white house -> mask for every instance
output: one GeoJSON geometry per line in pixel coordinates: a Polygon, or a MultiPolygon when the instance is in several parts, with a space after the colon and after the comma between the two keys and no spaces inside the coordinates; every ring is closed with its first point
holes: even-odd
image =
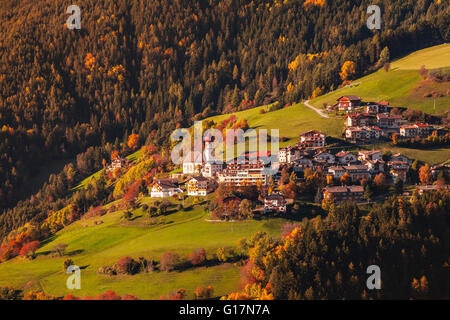
{"type": "Polygon", "coordinates": [[[158,180],[153,183],[151,190],[150,196],[156,198],[160,198],[167,197],[180,193],[182,193],[182,190],[173,182],[169,180],[158,180]]]}
{"type": "Polygon", "coordinates": [[[186,184],[187,190],[187,194],[190,196],[206,196],[211,190],[209,187],[209,179],[199,176],[198,176],[191,178],[186,184]]]}
{"type": "Polygon", "coordinates": [[[362,161],[373,160],[382,160],[382,155],[381,151],[375,150],[377,151],[359,151],[358,154],[358,160],[362,161]]]}
{"type": "Polygon", "coordinates": [[[335,161],[335,156],[327,152],[320,152],[314,156],[314,159],[320,161],[325,161],[329,163],[334,163],[335,161]]]}
{"type": "Polygon", "coordinates": [[[356,155],[353,154],[353,153],[346,151],[341,151],[335,155],[335,157],[338,163],[343,164],[348,164],[352,162],[355,162],[357,159],[356,155]]]}
{"type": "Polygon", "coordinates": [[[282,195],[276,194],[275,194],[267,196],[264,200],[264,213],[273,212],[278,212],[285,213],[287,208],[285,199],[282,195]]]}

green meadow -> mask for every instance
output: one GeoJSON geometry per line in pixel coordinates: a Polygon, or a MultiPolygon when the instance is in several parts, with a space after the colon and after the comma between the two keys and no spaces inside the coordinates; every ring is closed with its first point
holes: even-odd
{"type": "MultiPolygon", "coordinates": [[[[421,78],[418,71],[423,64],[429,70],[433,69],[450,67],[450,44],[445,44],[421,50],[391,63],[391,68],[387,73],[383,68],[369,75],[354,81],[351,85],[334,91],[311,100],[311,104],[318,108],[322,108],[324,104],[334,104],[338,98],[344,95],[356,95],[361,97],[365,101],[389,101],[391,106],[404,107],[419,110],[428,113],[441,113],[450,110],[450,96],[446,95],[439,98],[426,98],[423,96],[424,92],[419,86],[424,86],[421,82],[421,78]]],[[[425,83],[427,92],[434,90],[444,93],[450,89],[448,82],[447,83],[435,84],[425,83]]]]}
{"type": "MultiPolygon", "coordinates": [[[[280,139],[284,138],[285,142],[280,142],[280,146],[294,144],[298,141],[300,132],[315,130],[321,131],[332,137],[340,137],[343,130],[344,120],[333,118],[329,119],[321,117],[314,111],[299,103],[282,109],[270,112],[260,113],[262,109],[268,111],[270,106],[263,106],[239,112],[233,113],[238,119],[246,119],[250,127],[256,129],[268,129],[268,134],[270,134],[270,129],[279,129],[280,139]]],[[[231,116],[233,114],[226,114],[207,118],[207,120],[212,120],[217,123],[231,116]]]]}
{"type": "MultiPolygon", "coordinates": [[[[184,271],[143,273],[132,275],[109,276],[96,273],[99,267],[116,263],[121,257],[128,256],[135,258],[141,257],[159,259],[164,252],[171,251],[186,256],[195,249],[202,248],[206,249],[208,257],[212,257],[220,246],[236,246],[238,239],[249,238],[258,231],[263,231],[277,238],[281,234],[280,228],[289,219],[277,218],[236,222],[216,222],[208,220],[208,214],[204,209],[203,204],[186,204],[191,209],[168,213],[159,220],[159,225],[150,226],[148,217],[144,215],[140,209],[135,210],[132,221],[122,219],[123,211],[112,212],[100,217],[80,220],[65,228],[46,241],[37,253],[37,258],[31,261],[21,257],[0,264],[0,286],[11,286],[26,290],[39,289],[49,294],[60,296],[72,293],[78,296],[93,296],[111,289],[120,294],[132,294],[145,299],[155,299],[181,288],[187,289],[188,298],[193,298],[193,292],[197,286],[213,285],[216,297],[238,290],[240,285],[240,268],[230,263],[190,269],[184,271]],[[70,291],[66,287],[67,276],[63,270],[63,261],[70,257],[81,269],[81,290],[70,291]],[[54,257],[50,253],[53,246],[62,243],[68,244],[65,257],[54,257]]],[[[146,197],[141,199],[141,203],[152,203],[154,199],[146,197]]]]}

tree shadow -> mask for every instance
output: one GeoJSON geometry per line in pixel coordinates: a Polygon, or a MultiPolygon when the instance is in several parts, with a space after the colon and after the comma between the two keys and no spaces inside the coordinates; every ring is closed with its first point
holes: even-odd
{"type": "Polygon", "coordinates": [[[74,256],[82,253],[83,252],[85,251],[82,249],[77,249],[79,250],[74,250],[67,253],[65,254],[68,256],[74,256]]]}

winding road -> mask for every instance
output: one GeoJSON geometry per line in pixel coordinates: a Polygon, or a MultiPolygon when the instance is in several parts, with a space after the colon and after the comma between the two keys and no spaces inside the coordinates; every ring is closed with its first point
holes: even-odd
{"type": "Polygon", "coordinates": [[[304,101],[304,105],[313,110],[322,117],[326,118],[330,118],[329,116],[323,113],[320,109],[316,108],[310,104],[309,105],[309,100],[305,100],[307,101],[304,101]]]}

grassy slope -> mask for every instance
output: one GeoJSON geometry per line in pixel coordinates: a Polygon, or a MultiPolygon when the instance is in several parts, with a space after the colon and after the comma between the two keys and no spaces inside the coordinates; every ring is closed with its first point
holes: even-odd
{"type": "Polygon", "coordinates": [[[391,69],[388,73],[381,69],[374,73],[354,81],[355,86],[342,88],[319,97],[310,102],[317,107],[323,107],[324,103],[331,104],[335,103],[336,99],[344,95],[358,95],[366,101],[380,101],[387,100],[393,106],[405,107],[420,110],[429,113],[437,113],[449,110],[450,106],[450,97],[446,96],[441,98],[436,98],[436,109],[434,109],[434,99],[430,98],[425,98],[421,95],[413,94],[412,90],[419,85],[421,79],[418,71],[423,64],[429,69],[432,69],[450,66],[450,44],[445,44],[418,51],[414,53],[396,61],[391,64],[391,69]]]}
{"type": "MultiPolygon", "coordinates": [[[[166,215],[164,219],[168,224],[157,227],[149,227],[139,208],[135,213],[136,219],[130,222],[121,220],[122,211],[110,213],[102,217],[79,221],[60,231],[39,249],[37,259],[30,261],[19,258],[0,264],[0,286],[6,285],[29,289],[42,288],[45,292],[61,296],[70,292],[64,285],[67,278],[62,269],[63,261],[67,258],[52,258],[47,254],[55,244],[64,243],[68,244],[67,251],[76,264],[83,268],[81,290],[74,292],[78,296],[94,295],[111,289],[121,294],[130,293],[146,299],[156,299],[163,295],[180,288],[186,288],[190,298],[197,285],[213,285],[216,295],[223,295],[239,288],[239,268],[231,264],[193,269],[182,272],[164,272],[144,273],[133,276],[119,276],[111,277],[97,274],[96,270],[101,266],[115,264],[120,257],[126,256],[139,257],[153,257],[159,260],[162,253],[171,250],[184,256],[198,248],[205,248],[210,257],[220,246],[235,246],[238,239],[251,237],[257,231],[265,231],[274,236],[280,235],[280,227],[288,220],[280,218],[256,221],[216,223],[206,221],[207,216],[201,205],[195,205],[193,210],[177,212],[166,215]],[[94,225],[96,220],[102,220],[104,224],[94,225]]],[[[154,201],[148,197],[142,200],[148,203],[154,201]]]]}
{"type": "MultiPolygon", "coordinates": [[[[280,138],[285,136],[289,140],[280,144],[280,146],[296,143],[301,132],[315,129],[323,132],[330,136],[336,137],[340,137],[343,127],[343,119],[327,119],[321,117],[315,112],[300,103],[292,106],[264,114],[260,114],[261,109],[268,109],[268,106],[259,107],[235,113],[234,114],[239,119],[243,118],[247,120],[250,127],[257,129],[280,129],[280,138]]],[[[212,121],[219,122],[231,116],[230,114],[207,118],[212,121]]]]}

